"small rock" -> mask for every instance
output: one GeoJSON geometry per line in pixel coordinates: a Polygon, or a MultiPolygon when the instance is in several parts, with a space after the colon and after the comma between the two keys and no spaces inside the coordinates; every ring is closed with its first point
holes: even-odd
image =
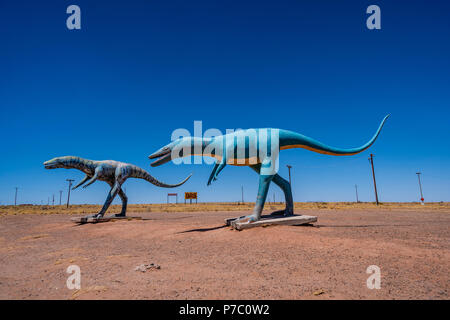
{"type": "Polygon", "coordinates": [[[162,268],[158,265],[153,263],[150,264],[142,264],[138,266],[133,270],[138,271],[145,272],[149,269],[154,269],[158,270],[162,268]]]}
{"type": "Polygon", "coordinates": [[[314,292],[313,291],[313,295],[318,296],[324,293],[325,293],[325,291],[321,289],[319,290],[318,290],[314,292]]]}
{"type": "Polygon", "coordinates": [[[145,272],[146,270],[145,264],[142,264],[138,266],[133,270],[138,271],[145,272]]]}

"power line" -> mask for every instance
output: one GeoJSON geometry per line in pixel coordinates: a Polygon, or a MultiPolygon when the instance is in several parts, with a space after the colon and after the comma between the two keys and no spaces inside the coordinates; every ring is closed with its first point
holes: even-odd
{"type": "Polygon", "coordinates": [[[376,202],[376,205],[379,205],[379,203],[377,191],[376,181],[374,168],[373,159],[373,154],[370,154],[369,162],[371,163],[372,171],[374,186],[376,202]]]}
{"type": "Polygon", "coordinates": [[[65,180],[69,182],[68,191],[67,206],[65,207],[69,208],[70,198],[70,192],[72,184],[72,182],[75,180],[71,179],[67,179],[65,180]]]}

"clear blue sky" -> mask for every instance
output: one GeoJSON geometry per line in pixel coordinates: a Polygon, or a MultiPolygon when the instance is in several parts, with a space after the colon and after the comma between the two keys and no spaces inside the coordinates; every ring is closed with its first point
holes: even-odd
{"type": "MultiPolygon", "coordinates": [[[[58,190],[67,190],[66,178],[82,179],[83,174],[75,170],[44,170],[42,162],[56,156],[76,155],[92,159],[113,159],[139,165],[161,180],[174,184],[192,171],[195,175],[176,192],[199,191],[200,201],[238,201],[244,185],[246,201],[255,201],[258,177],[250,168],[227,166],[211,186],[206,186],[212,165],[167,165],[151,169],[147,155],[169,142],[172,131],[177,128],[193,129],[193,120],[203,120],[203,127],[221,129],[271,127],[293,130],[337,147],[356,147],[366,142],[373,134],[383,116],[392,113],[373,148],[356,156],[346,157],[327,156],[300,149],[281,152],[281,175],[287,178],[286,164],[292,165],[293,194],[296,201],[351,201],[355,199],[354,185],[358,184],[361,201],[374,201],[368,154],[374,153],[380,201],[417,201],[419,191],[415,171],[422,171],[424,194],[427,201],[450,201],[450,140],[449,129],[450,105],[450,3],[446,1],[225,1],[174,1],[170,0],[134,1],[19,1],[5,0],[0,2],[0,133],[2,140],[0,163],[0,204],[11,204],[14,200],[14,187],[19,187],[19,203],[46,203],[53,193],[59,201],[58,190]],[[72,4],[80,5],[82,15],[81,30],[67,30],[66,25],[66,7],[72,4]],[[373,3],[381,7],[381,30],[367,30],[365,9],[373,3]]],[[[168,190],[131,178],[124,184],[131,203],[165,202],[168,190]]],[[[74,203],[103,203],[109,188],[104,182],[97,182],[88,188],[74,191],[71,196],[74,203]]],[[[272,185],[269,196],[280,200],[283,194],[272,185]]]]}

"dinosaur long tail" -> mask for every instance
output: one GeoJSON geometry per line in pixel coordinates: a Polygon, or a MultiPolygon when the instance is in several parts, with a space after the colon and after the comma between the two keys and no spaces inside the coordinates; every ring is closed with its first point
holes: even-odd
{"type": "Polygon", "coordinates": [[[148,172],[141,168],[137,167],[135,167],[134,169],[133,167],[133,172],[132,176],[136,178],[140,178],[145,180],[151,183],[156,186],[161,187],[168,188],[172,188],[177,187],[184,184],[192,175],[193,174],[191,174],[182,181],[180,183],[174,184],[167,184],[158,180],[148,173],[148,172]]]}
{"type": "Polygon", "coordinates": [[[382,121],[377,130],[374,136],[367,143],[362,146],[357,148],[345,149],[337,148],[326,145],[316,140],[297,133],[293,132],[286,131],[280,132],[280,150],[288,149],[293,148],[302,148],[319,153],[338,156],[351,155],[357,154],[367,149],[374,143],[378,136],[385,122],[390,115],[388,113],[382,121]]]}

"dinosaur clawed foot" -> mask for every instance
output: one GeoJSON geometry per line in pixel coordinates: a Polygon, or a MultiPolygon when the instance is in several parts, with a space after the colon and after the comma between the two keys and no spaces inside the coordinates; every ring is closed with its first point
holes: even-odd
{"type": "Polygon", "coordinates": [[[286,208],[286,209],[275,211],[270,214],[270,216],[290,216],[294,215],[294,213],[292,209],[290,209],[286,208]]]}
{"type": "Polygon", "coordinates": [[[237,218],[231,222],[232,227],[233,226],[237,223],[246,223],[246,224],[258,221],[259,220],[257,216],[255,214],[251,214],[253,215],[244,216],[237,218]]]}
{"type": "Polygon", "coordinates": [[[103,215],[99,213],[98,214],[94,214],[85,216],[81,219],[87,221],[88,219],[92,219],[97,220],[103,217],[103,215]]]}
{"type": "Polygon", "coordinates": [[[272,216],[282,216],[286,215],[286,210],[277,210],[279,211],[275,211],[270,214],[272,216]]]}

